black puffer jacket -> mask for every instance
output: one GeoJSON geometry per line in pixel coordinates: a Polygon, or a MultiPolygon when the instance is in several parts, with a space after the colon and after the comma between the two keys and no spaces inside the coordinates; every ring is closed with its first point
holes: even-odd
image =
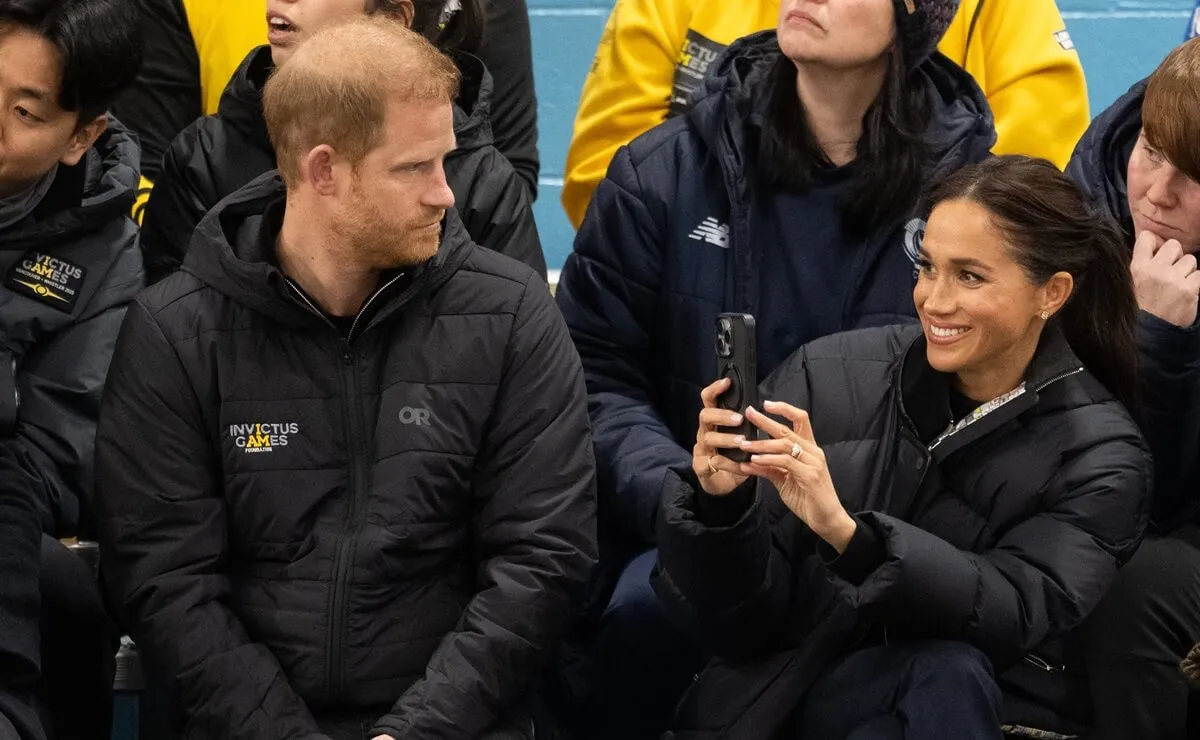
{"type": "Polygon", "coordinates": [[[1028,372],[1024,392],[949,436],[948,377],[929,368],[920,327],[863,330],[815,341],[796,353],[767,382],[763,395],[807,408],[840,498],[860,526],[847,551],[836,560],[784,506],[772,487],[748,485],[726,498],[699,498],[697,483],[669,475],[659,528],[660,564],[656,588],[680,620],[696,628],[718,656],[685,697],[676,738],[772,738],[826,662],[872,634],[959,639],[979,647],[1003,670],[1043,642],[1076,626],[1100,600],[1122,562],[1138,545],[1146,519],[1151,463],[1137,429],[1125,410],[1082,368],[1059,333],[1047,334],[1028,372]]]}
{"type": "Polygon", "coordinates": [[[143,284],[142,259],[137,247],[137,228],[128,215],[135,199],[139,173],[139,149],[136,141],[114,118],[106,131],[75,167],[59,167],[49,191],[31,214],[0,233],[0,438],[22,467],[42,511],[43,529],[57,536],[75,534],[80,521],[80,503],[90,495],[95,427],[106,374],[126,308],[143,284]]]}
{"type": "MultiPolygon", "coordinates": [[[[273,68],[269,45],[251,51],[228,85],[215,116],[202,117],[178,135],[166,153],[143,218],[141,244],[146,257],[148,283],[153,284],[180,267],[199,221],[221,200],[276,166],[275,154],[268,135],[262,107],[262,90],[273,68]]],[[[445,171],[461,217],[473,242],[519,260],[546,277],[545,260],[537,232],[528,191],[510,163],[494,146],[489,116],[492,79],[482,62],[468,54],[457,54],[454,59],[464,79],[453,113],[457,147],[445,160],[445,171]]]]}
{"type": "Polygon", "coordinates": [[[316,718],[365,718],[373,732],[401,739],[527,738],[515,716],[540,662],[570,616],[571,591],[585,576],[595,557],[594,469],[580,363],[544,283],[529,268],[471,244],[453,212],[448,213],[442,247],[429,263],[379,290],[346,341],[273,265],[273,245],[282,218],[283,184],[266,175],[204,219],[183,270],[140,295],[123,328],[98,435],[97,506],[106,577],[139,645],[179,681],[189,738],[302,738],[319,731],[316,718]]]}

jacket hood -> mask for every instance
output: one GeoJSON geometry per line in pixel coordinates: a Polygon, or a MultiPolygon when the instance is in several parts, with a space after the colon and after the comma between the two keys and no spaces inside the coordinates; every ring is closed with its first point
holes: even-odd
{"type": "MultiPolygon", "coordinates": [[[[297,297],[277,264],[274,247],[281,220],[287,191],[279,175],[273,171],[259,177],[214,208],[199,224],[182,269],[236,302],[290,326],[308,325],[315,319],[312,310],[297,297]]],[[[475,247],[455,211],[451,208],[444,217],[442,241],[438,251],[428,262],[411,270],[411,278],[398,293],[389,294],[369,325],[415,295],[435,289],[450,278],[475,247]]]]}
{"type": "Polygon", "coordinates": [[[460,90],[454,105],[454,125],[458,151],[488,147],[495,143],[490,121],[491,99],[493,91],[493,78],[481,59],[463,52],[452,52],[452,57],[461,74],[460,90]]]}
{"type": "Polygon", "coordinates": [[[135,137],[117,120],[110,116],[108,127],[75,167],[60,167],[47,194],[31,214],[6,232],[2,241],[4,249],[24,248],[34,244],[73,239],[80,234],[101,229],[131,212],[135,201],[140,174],[140,147],[135,137]]]}
{"type": "MultiPolygon", "coordinates": [[[[703,85],[695,91],[689,116],[690,122],[711,149],[719,154],[725,166],[740,169],[755,155],[748,149],[753,138],[750,127],[762,128],[768,95],[769,72],[781,53],[774,29],[747,36],[731,45],[712,65],[703,85]]],[[[983,92],[969,74],[940,54],[936,54],[910,72],[911,83],[926,88],[930,104],[930,122],[927,137],[934,174],[980,158],[993,147],[996,137],[992,113],[983,92]]]]}
{"type": "Polygon", "coordinates": [[[273,151],[266,125],[263,110],[263,89],[274,67],[269,44],[254,49],[243,61],[226,87],[219,102],[217,115],[248,141],[265,151],[273,151]]]}
{"type": "MultiPolygon", "coordinates": [[[[223,93],[218,109],[219,117],[249,142],[264,151],[273,152],[263,110],[263,89],[274,68],[269,45],[264,45],[253,50],[241,64],[223,93]]],[[[492,145],[494,140],[490,122],[490,112],[493,80],[484,63],[476,57],[462,52],[453,52],[452,57],[461,74],[460,92],[454,103],[454,126],[458,150],[476,149],[492,145]]]]}
{"type": "Polygon", "coordinates": [[[1096,206],[1104,209],[1132,239],[1132,218],[1129,210],[1126,183],[1128,163],[1142,126],[1141,111],[1147,80],[1142,80],[1131,87],[1129,91],[1101,114],[1092,122],[1077,145],[1066,172],[1085,190],[1096,206]]]}

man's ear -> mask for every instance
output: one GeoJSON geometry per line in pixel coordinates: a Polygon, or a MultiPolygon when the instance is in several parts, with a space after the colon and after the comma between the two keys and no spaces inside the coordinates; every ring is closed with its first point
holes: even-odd
{"type": "MultiPolygon", "coordinates": [[[[387,5],[385,13],[394,20],[399,20],[407,27],[411,29],[415,18],[415,8],[413,0],[391,0],[387,5]]],[[[381,0],[369,0],[367,7],[369,13],[373,13],[381,10],[381,0]]]]}
{"type": "Polygon", "coordinates": [[[412,0],[400,0],[398,11],[400,16],[405,25],[411,29],[415,18],[415,8],[412,0]]]}
{"type": "Polygon", "coordinates": [[[305,182],[319,194],[325,196],[332,196],[338,193],[340,182],[345,173],[346,163],[330,145],[322,144],[311,150],[300,159],[300,181],[305,182]]]}
{"type": "Polygon", "coordinates": [[[77,128],[70,141],[69,147],[60,159],[60,163],[67,166],[73,166],[77,164],[88,150],[94,145],[96,141],[106,130],[108,126],[108,118],[105,113],[90,122],[77,128]]]}

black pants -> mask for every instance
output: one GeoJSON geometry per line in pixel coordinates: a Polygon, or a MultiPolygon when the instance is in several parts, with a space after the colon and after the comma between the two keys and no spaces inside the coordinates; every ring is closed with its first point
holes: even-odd
{"type": "Polygon", "coordinates": [[[1148,537],[1128,564],[1119,572],[1116,584],[1084,626],[1085,653],[1095,710],[1094,733],[1088,737],[1097,740],[1182,740],[1187,736],[1186,722],[1188,691],[1179,670],[1179,663],[1200,637],[1200,528],[1190,524],[1165,537],[1148,537]]]}
{"type": "Polygon", "coordinates": [[[53,538],[43,537],[41,548],[40,584],[41,588],[41,619],[42,697],[46,708],[45,727],[51,740],[106,740],[111,736],[112,706],[112,686],[118,637],[103,606],[94,572],[80,557],[53,538]]]}
{"type": "Polygon", "coordinates": [[[920,640],[869,647],[847,655],[827,669],[806,696],[797,718],[796,740],[904,740],[909,737],[924,740],[954,739],[1001,740],[1000,719],[1001,693],[993,674],[991,662],[976,648],[958,641],[920,640]]]}
{"type": "Polygon", "coordinates": [[[670,727],[674,707],[707,661],[700,647],[673,626],[649,582],[658,551],[651,550],[633,559],[626,566],[603,613],[597,634],[585,644],[569,637],[551,673],[555,689],[544,693],[550,705],[540,721],[537,736],[575,740],[654,740],[670,727]],[[555,726],[550,726],[548,716],[553,714],[555,726]]]}

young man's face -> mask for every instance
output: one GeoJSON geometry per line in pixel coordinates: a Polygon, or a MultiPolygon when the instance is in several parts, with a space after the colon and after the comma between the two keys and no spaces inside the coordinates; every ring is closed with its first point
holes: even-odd
{"type": "MultiPolygon", "coordinates": [[[[374,4],[364,0],[267,0],[268,39],[272,52],[272,60],[276,66],[282,65],[302,42],[324,28],[349,21],[357,17],[365,15],[374,4]]],[[[411,4],[401,3],[410,7],[408,17],[411,21],[411,4]]]]}
{"type": "Polygon", "coordinates": [[[1186,253],[1193,254],[1200,252],[1200,184],[1176,168],[1167,158],[1148,143],[1143,132],[1139,137],[1128,163],[1127,180],[1128,203],[1134,225],[1135,237],[1144,231],[1151,231],[1163,240],[1172,239],[1178,240],[1186,253]]]}
{"type": "Polygon", "coordinates": [[[80,128],[78,114],[61,108],[59,104],[62,64],[58,50],[34,31],[11,25],[0,25],[0,197],[10,196],[29,188],[58,163],[74,166],[104,130],[107,120],[103,117],[80,128]]]}

